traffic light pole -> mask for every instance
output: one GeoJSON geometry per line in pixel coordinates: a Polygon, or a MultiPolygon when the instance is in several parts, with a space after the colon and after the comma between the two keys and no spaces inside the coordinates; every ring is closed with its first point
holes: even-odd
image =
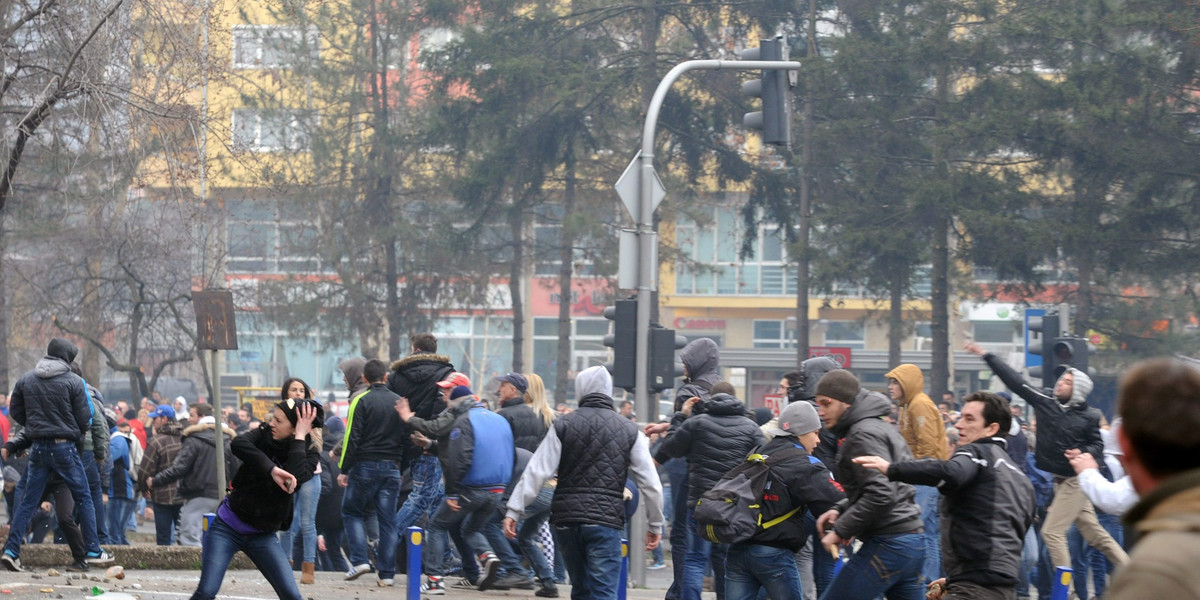
{"type": "MultiPolygon", "coordinates": [[[[636,363],[635,368],[635,411],[641,415],[650,415],[648,364],[650,355],[649,333],[652,293],[656,286],[656,274],[657,266],[654,262],[656,238],[653,226],[655,184],[658,180],[653,165],[655,132],[661,107],[669,89],[684,73],[695,70],[799,70],[802,64],[794,61],[693,60],[681,63],[672,68],[659,84],[649,105],[644,125],[640,161],[639,201],[635,221],[638,240],[637,313],[636,363]]],[[[646,565],[644,543],[647,530],[647,522],[643,510],[635,513],[631,526],[630,547],[630,573],[636,587],[644,586],[646,565]]]]}

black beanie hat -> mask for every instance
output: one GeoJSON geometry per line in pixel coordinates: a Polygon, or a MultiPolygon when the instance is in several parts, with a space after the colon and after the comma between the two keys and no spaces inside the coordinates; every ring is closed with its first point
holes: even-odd
{"type": "Polygon", "coordinates": [[[51,339],[47,347],[47,355],[53,357],[61,359],[69,364],[73,362],[78,352],[77,347],[72,343],[64,338],[56,338],[51,339]]]}
{"type": "Polygon", "coordinates": [[[860,389],[860,384],[856,377],[848,371],[843,369],[837,369],[824,374],[817,385],[815,395],[824,396],[849,404],[853,403],[860,389]]]}
{"type": "Polygon", "coordinates": [[[275,407],[281,409],[294,428],[296,426],[299,418],[298,412],[299,408],[305,404],[310,404],[316,408],[316,415],[311,425],[312,429],[323,428],[325,419],[324,412],[322,405],[314,400],[308,399],[295,400],[289,399],[276,402],[275,407]]]}

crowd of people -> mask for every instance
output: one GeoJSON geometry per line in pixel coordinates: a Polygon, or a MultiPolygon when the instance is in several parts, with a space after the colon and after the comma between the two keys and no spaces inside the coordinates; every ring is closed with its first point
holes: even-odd
{"type": "Polygon", "coordinates": [[[575,600],[617,598],[622,550],[633,511],[645,510],[650,568],[666,566],[660,542],[668,532],[674,577],[666,600],[698,600],[708,584],[720,600],[1010,599],[1048,596],[1055,567],[1072,567],[1076,597],[1130,598],[1200,596],[1192,560],[1199,558],[1200,370],[1174,359],[1149,360],[1130,369],[1120,387],[1119,417],[1110,424],[1087,400],[1093,385],[1087,373],[1069,367],[1050,390],[1032,386],[1002,360],[969,343],[1008,390],[929,398],[920,368],[902,363],[886,373],[886,392],[871,390],[828,357],[811,358],[779,381],[787,402],[778,415],[749,407],[720,375],[718,346],[700,338],[680,350],[686,376],[667,419],[638,427],[631,402],[614,402],[611,376],[602,366],[583,370],[573,380],[576,408],[549,406],[543,381],[532,372],[500,375],[490,402],[438,350],[435,335],[412,335],[410,354],[391,363],[354,357],[339,364],[350,396],[344,419],[322,403],[303,379],[287,378],[267,416],[245,406],[215,415],[211,404],[177,401],[114,412],[79,374],[72,343],[55,337],[37,366],[18,381],[0,414],[6,502],[11,525],[0,566],[19,571],[21,545],[53,533],[71,547],[73,571],[113,561],[100,544],[128,544],[125,532],[140,502],[153,513],[158,545],[202,546],[202,575],[193,598],[214,599],[235,551],[249,555],[280,598],[301,598],[300,587],[327,571],[351,581],[373,572],[378,587],[393,586],[408,526],[425,527],[423,594],[440,595],[454,588],[532,590],[537,597],[559,597],[558,585],[570,581],[575,600]],[[750,489],[757,526],[732,538],[709,521],[720,490],[750,489]],[[221,490],[215,473],[220,443],[230,486],[221,490]],[[1141,541],[1128,554],[1120,516],[1141,541]],[[1027,422],[1012,401],[1016,397],[1034,412],[1027,422]],[[205,534],[200,524],[208,513],[216,515],[205,534]]]}

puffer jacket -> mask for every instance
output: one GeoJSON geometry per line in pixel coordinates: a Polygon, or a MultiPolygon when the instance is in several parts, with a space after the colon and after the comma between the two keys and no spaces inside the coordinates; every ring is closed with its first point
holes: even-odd
{"type": "Polygon", "coordinates": [[[524,403],[523,398],[519,397],[504,401],[498,413],[509,423],[512,431],[515,446],[532,452],[536,451],[538,446],[547,433],[548,428],[539,416],[533,411],[532,407],[524,403]]]}
{"type": "Polygon", "coordinates": [[[704,400],[708,400],[712,386],[721,381],[719,370],[719,349],[715,342],[708,338],[699,338],[688,343],[679,353],[681,361],[686,368],[687,374],[684,384],[677,390],[674,405],[675,412],[679,412],[684,402],[693,397],[698,397],[704,400]]]}
{"type": "Polygon", "coordinates": [[[866,469],[853,463],[853,458],[870,455],[879,456],[893,463],[913,460],[911,452],[897,430],[883,419],[891,411],[891,401],[879,393],[860,390],[855,400],[832,428],[833,433],[844,438],[837,457],[839,482],[844,488],[848,499],[839,503],[839,515],[833,528],[842,539],[854,537],[865,539],[875,535],[898,534],[910,532],[922,527],[921,512],[914,500],[915,492],[911,485],[889,481],[886,476],[874,469],[866,469]]]}
{"type": "Polygon", "coordinates": [[[272,468],[279,466],[296,477],[296,490],[312,478],[319,462],[319,453],[310,436],[300,441],[291,436],[283,440],[276,440],[272,437],[271,428],[266,424],[236,438],[232,444],[233,452],[243,465],[232,479],[233,491],[228,497],[229,508],[245,523],[263,532],[273,532],[290,528],[293,515],[294,497],[276,484],[271,475],[272,468]]]}
{"type": "Polygon", "coordinates": [[[1117,572],[1105,594],[1106,600],[1200,600],[1200,527],[1200,468],[1169,477],[1148,493],[1125,515],[1126,522],[1138,532],[1138,539],[1130,555],[1130,561],[1117,572]]]}
{"type": "Polygon", "coordinates": [[[943,564],[949,582],[966,581],[989,587],[1009,587],[1017,583],[1025,533],[1032,524],[1036,511],[1036,503],[1031,482],[1011,460],[1006,450],[1006,441],[1000,437],[981,439],[958,448],[952,458],[946,461],[933,460],[893,463],[888,470],[888,479],[916,485],[936,486],[943,497],[940,509],[941,521],[940,530],[943,564]]]}
{"type": "MultiPolygon", "coordinates": [[[[386,382],[389,389],[396,394],[408,399],[410,408],[417,417],[428,420],[441,413],[446,407],[436,383],[442,380],[455,370],[448,356],[434,353],[420,352],[392,362],[386,382]]],[[[403,464],[406,468],[422,454],[421,449],[409,443],[404,450],[403,464]]]]}
{"type": "Polygon", "coordinates": [[[1091,379],[1074,369],[1070,369],[1077,381],[1072,396],[1065,404],[1054,397],[1052,390],[1039,389],[1031,386],[1015,371],[995,355],[989,353],[983,357],[990,368],[1012,392],[1026,400],[1035,410],[1037,417],[1037,442],[1035,452],[1037,467],[1054,475],[1070,478],[1076,475],[1065,455],[1066,450],[1078,449],[1095,457],[1102,457],[1104,446],[1100,431],[1100,410],[1089,408],[1086,398],[1091,389],[1091,379]]]}
{"type": "Polygon", "coordinates": [[[88,399],[83,379],[71,372],[68,363],[57,357],[47,356],[38,361],[34,369],[23,375],[17,382],[10,397],[10,417],[27,430],[26,435],[32,441],[59,439],[66,439],[79,444],[92,423],[92,406],[88,399]]]}
{"type": "Polygon", "coordinates": [[[693,504],[729,471],[744,461],[751,451],[763,442],[761,431],[754,421],[747,417],[745,405],[739,399],[727,394],[716,394],[704,403],[704,413],[686,417],[680,411],[673,419],[672,425],[654,457],[660,464],[671,458],[687,457],[688,463],[688,503],[693,504]]]}
{"type": "MultiPolygon", "coordinates": [[[[184,428],[180,451],[175,460],[169,467],[153,476],[153,488],[156,489],[179,480],[178,495],[185,499],[200,498],[219,499],[216,477],[216,427],[214,423],[205,423],[184,428]]],[[[230,478],[235,473],[237,463],[231,450],[230,442],[235,436],[234,431],[223,424],[223,436],[226,478],[230,478]]]]}
{"type": "Polygon", "coordinates": [[[623,495],[631,464],[631,453],[638,439],[637,425],[615,412],[611,397],[601,393],[590,393],[579,399],[579,409],[554,421],[555,433],[562,444],[558,473],[559,477],[551,507],[551,524],[557,526],[572,524],[600,525],[622,530],[625,525],[625,507],[623,495]]]}
{"type": "Polygon", "coordinates": [[[948,460],[949,452],[944,424],[939,411],[928,395],[924,393],[924,378],[919,368],[912,364],[902,364],[887,373],[885,377],[896,380],[902,389],[903,397],[899,402],[899,430],[916,459],[933,458],[940,460],[948,460]]]}

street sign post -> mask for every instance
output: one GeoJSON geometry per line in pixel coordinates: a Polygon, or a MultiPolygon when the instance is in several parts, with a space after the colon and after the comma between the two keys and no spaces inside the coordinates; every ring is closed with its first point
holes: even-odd
{"type": "Polygon", "coordinates": [[[224,424],[221,418],[220,391],[217,369],[219,351],[237,349],[236,322],[232,292],[225,290],[192,291],[192,299],[197,321],[197,349],[210,351],[211,402],[217,422],[215,453],[217,482],[219,499],[224,499],[226,487],[225,462],[222,433],[224,424]]]}
{"type": "MultiPolygon", "coordinates": [[[[635,379],[635,412],[642,415],[650,414],[649,403],[650,309],[651,295],[656,286],[656,272],[658,267],[656,259],[657,240],[653,225],[653,213],[667,192],[654,168],[654,139],[659,113],[670,87],[685,73],[695,70],[797,70],[802,67],[800,62],[777,60],[694,60],[681,63],[672,68],[660,82],[649,104],[643,128],[641,151],[636,155],[616,184],[617,192],[635,222],[637,261],[637,327],[635,379]]],[[[633,581],[638,587],[645,584],[645,552],[643,543],[634,543],[631,547],[632,553],[631,560],[633,581]]],[[[635,512],[631,525],[631,538],[640,542],[645,539],[647,524],[644,510],[635,512]]]]}

